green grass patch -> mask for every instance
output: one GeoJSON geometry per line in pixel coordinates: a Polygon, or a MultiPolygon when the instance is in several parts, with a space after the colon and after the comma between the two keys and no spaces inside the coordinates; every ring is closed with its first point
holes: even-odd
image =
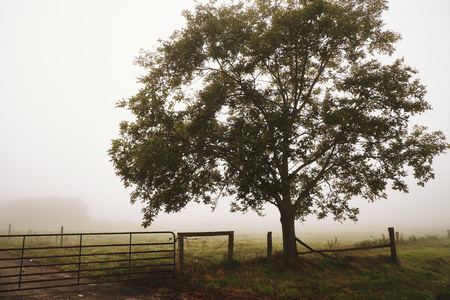
{"type": "MultiPolygon", "coordinates": [[[[398,246],[399,266],[392,264],[389,248],[349,252],[332,254],[337,260],[330,260],[314,254],[301,256],[296,264],[287,267],[282,263],[280,251],[270,258],[265,258],[261,247],[253,258],[238,259],[231,263],[225,262],[227,253],[217,249],[214,253],[221,253],[219,258],[199,259],[199,255],[185,259],[185,276],[175,281],[168,281],[159,285],[158,289],[161,294],[184,294],[188,297],[195,291],[194,298],[202,294],[206,297],[223,298],[304,299],[449,299],[450,291],[450,239],[441,239],[426,236],[422,238],[406,239],[398,246]]],[[[326,243],[320,248],[327,249],[344,248],[350,246],[385,244],[382,238],[357,243],[353,245],[341,245],[336,239],[326,243]]],[[[209,248],[219,247],[219,244],[210,243],[209,248]]],[[[245,251],[249,257],[251,250],[245,251]]],[[[237,251],[239,243],[235,246],[237,251]]]]}

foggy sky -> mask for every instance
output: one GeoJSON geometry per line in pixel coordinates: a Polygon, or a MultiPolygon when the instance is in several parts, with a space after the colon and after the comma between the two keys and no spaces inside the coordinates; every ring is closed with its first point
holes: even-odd
{"type": "MultiPolygon", "coordinates": [[[[194,8],[194,1],[183,0],[150,1],[42,0],[0,0],[0,200],[17,200],[29,197],[61,197],[78,198],[88,205],[92,220],[141,222],[140,205],[129,205],[129,193],[115,175],[107,153],[111,140],[118,136],[120,120],[132,119],[126,110],[115,108],[116,101],[134,95],[140,87],[135,80],[144,71],[132,63],[141,48],[150,49],[157,44],[157,38],[166,39],[173,31],[184,26],[181,10],[194,8]]],[[[392,0],[389,11],[385,14],[386,27],[402,34],[403,39],[398,45],[394,58],[404,57],[407,64],[419,70],[418,76],[428,89],[427,100],[435,109],[414,120],[435,130],[441,129],[450,139],[450,123],[447,118],[450,107],[448,89],[450,78],[450,20],[447,15],[450,10],[450,0],[392,0]]],[[[389,192],[389,198],[370,205],[359,198],[352,202],[361,208],[358,226],[436,226],[450,227],[449,217],[450,205],[449,196],[450,158],[448,154],[435,159],[436,179],[420,189],[412,180],[409,194],[389,192]]],[[[268,209],[266,218],[260,218],[251,213],[247,215],[229,213],[227,204],[224,200],[213,214],[208,206],[192,205],[181,213],[168,216],[161,214],[153,227],[170,230],[179,224],[191,228],[205,226],[226,230],[246,226],[251,229],[276,230],[280,228],[278,214],[274,208],[268,209]]],[[[336,224],[331,220],[316,222],[312,217],[305,225],[297,224],[299,230],[355,228],[354,223],[336,224]]]]}

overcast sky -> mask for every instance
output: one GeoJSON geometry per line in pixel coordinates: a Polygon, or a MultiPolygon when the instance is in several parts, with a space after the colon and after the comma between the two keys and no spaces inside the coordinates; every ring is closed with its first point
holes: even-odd
{"type": "MultiPolygon", "coordinates": [[[[148,49],[157,44],[157,38],[166,39],[173,31],[184,26],[181,10],[194,8],[194,1],[186,0],[142,1],[52,0],[0,0],[0,200],[12,200],[27,197],[76,197],[88,204],[91,217],[96,220],[140,221],[140,205],[129,205],[129,194],[115,174],[107,153],[111,140],[118,136],[119,121],[131,118],[126,110],[115,108],[116,101],[133,95],[140,89],[135,78],[144,71],[132,63],[141,48],[148,49]]],[[[418,69],[422,83],[427,86],[428,93],[427,100],[435,109],[416,120],[434,130],[441,129],[450,139],[449,102],[450,68],[450,0],[391,0],[390,9],[385,15],[386,26],[400,33],[404,38],[397,46],[395,57],[404,57],[406,63],[418,69]]],[[[406,195],[389,191],[389,199],[368,205],[364,200],[355,199],[354,204],[361,207],[359,227],[374,224],[381,227],[414,225],[428,227],[433,224],[445,229],[450,227],[450,154],[436,158],[435,164],[436,179],[423,188],[419,188],[411,181],[410,193],[406,195]]],[[[253,213],[246,216],[229,214],[227,205],[223,202],[213,214],[209,208],[195,205],[176,215],[161,215],[155,223],[155,228],[171,229],[182,219],[187,229],[195,224],[209,226],[215,221],[217,228],[228,230],[246,224],[255,229],[279,231],[279,217],[273,209],[268,209],[266,218],[257,218],[253,213]]],[[[340,227],[331,221],[317,222],[312,218],[303,228],[310,230],[326,227],[329,231],[340,227]]],[[[298,224],[299,231],[304,229],[298,224]]]]}

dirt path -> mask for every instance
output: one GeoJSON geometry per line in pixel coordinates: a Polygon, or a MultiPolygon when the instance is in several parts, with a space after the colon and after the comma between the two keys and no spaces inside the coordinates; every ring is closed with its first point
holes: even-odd
{"type": "MultiPolygon", "coordinates": [[[[1,292],[3,290],[17,288],[17,284],[13,285],[0,285],[0,295],[0,299],[109,299],[129,299],[127,300],[142,299],[156,300],[165,299],[174,299],[176,298],[154,296],[152,291],[143,287],[139,287],[115,283],[104,283],[98,284],[93,282],[89,284],[65,287],[37,289],[9,292],[1,292]]],[[[49,267],[43,267],[32,261],[25,262],[29,267],[25,268],[25,273],[48,273],[56,270],[49,267]]],[[[67,279],[70,275],[62,274],[47,274],[45,279],[65,279],[64,282],[66,284],[71,281],[67,279]]],[[[18,275],[18,269],[0,269],[0,276],[11,275],[18,275]]],[[[18,260],[1,260],[1,267],[17,266],[18,260]]],[[[4,252],[0,252],[0,258],[15,258],[9,254],[4,252]]],[[[0,278],[0,283],[12,282],[10,278],[0,278]]],[[[37,280],[38,275],[27,277],[27,280],[37,280]]],[[[38,279],[44,279],[41,274],[38,279]]],[[[51,285],[55,285],[54,281],[51,285]]]]}
{"type": "Polygon", "coordinates": [[[130,300],[139,299],[148,299],[152,300],[167,299],[175,299],[173,298],[161,297],[150,295],[151,291],[144,288],[127,286],[116,284],[111,284],[96,284],[75,286],[60,288],[41,289],[31,290],[12,292],[0,293],[0,299],[78,299],[126,299],[130,300]]]}

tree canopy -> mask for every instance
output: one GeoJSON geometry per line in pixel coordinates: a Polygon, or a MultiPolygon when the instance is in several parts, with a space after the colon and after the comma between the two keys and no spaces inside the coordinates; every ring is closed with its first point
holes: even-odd
{"type": "Polygon", "coordinates": [[[432,166],[433,157],[446,151],[448,145],[442,132],[428,132],[426,127],[410,125],[411,117],[431,109],[425,98],[426,90],[416,77],[417,72],[399,59],[387,64],[380,61],[380,55],[392,55],[400,35],[384,28],[381,15],[387,8],[387,0],[255,0],[218,5],[215,0],[205,4],[198,4],[193,12],[185,11],[186,25],[152,51],[143,51],[136,61],[148,71],[140,80],[143,88],[134,96],[119,102],[117,106],[129,109],[135,117],[134,121],[120,123],[120,138],[113,140],[109,153],[117,174],[127,187],[132,187],[131,202],[145,201],[143,225],[148,226],[160,211],[177,212],[193,201],[214,205],[220,196],[233,196],[232,210],[261,212],[267,203],[275,205],[280,211],[286,257],[292,261],[296,251],[294,222],[312,214],[322,218],[331,214],[336,220],[357,219],[358,209],[349,205],[349,200],[357,196],[373,201],[385,197],[387,188],[408,192],[405,177],[411,172],[420,186],[434,177],[432,166]]]}

